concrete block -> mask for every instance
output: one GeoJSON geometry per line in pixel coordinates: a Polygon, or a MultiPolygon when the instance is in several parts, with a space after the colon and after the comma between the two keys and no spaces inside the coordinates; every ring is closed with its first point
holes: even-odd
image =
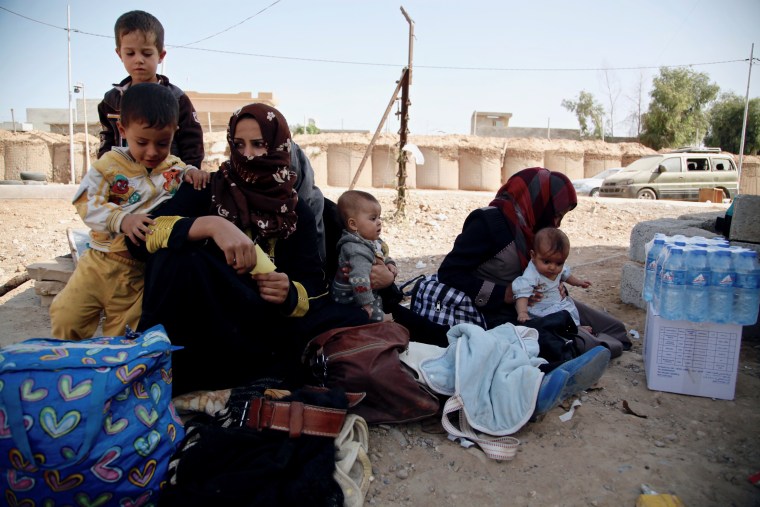
{"type": "Polygon", "coordinates": [[[643,264],[645,261],[645,245],[653,238],[656,233],[661,233],[671,236],[678,234],[682,234],[688,237],[698,236],[711,237],[715,236],[715,234],[699,227],[702,221],[698,220],[662,219],[640,222],[635,225],[631,231],[629,253],[629,259],[643,264]]]}
{"type": "Polygon", "coordinates": [[[40,295],[40,306],[45,307],[49,307],[55,297],[56,296],[48,295],[40,295]]]}
{"type": "Polygon", "coordinates": [[[717,218],[725,216],[725,211],[719,211],[688,214],[682,215],[677,218],[680,220],[687,220],[691,222],[700,222],[696,226],[716,235],[721,234],[715,230],[715,222],[717,218]]]}
{"type": "Polygon", "coordinates": [[[46,281],[35,280],[34,283],[35,293],[39,295],[50,296],[54,296],[58,294],[65,287],[66,283],[58,281],[54,281],[44,280],[46,281]]]}
{"type": "Polygon", "coordinates": [[[645,270],[644,266],[635,262],[628,261],[624,264],[622,269],[620,295],[623,302],[627,304],[631,304],[641,309],[646,310],[646,305],[641,296],[645,277],[645,270]]]}
{"type": "Polygon", "coordinates": [[[27,271],[32,279],[41,281],[45,280],[52,281],[58,281],[66,283],[69,279],[74,270],[74,263],[70,256],[66,257],[60,256],[51,261],[36,263],[27,266],[27,271]]]}
{"type": "Polygon", "coordinates": [[[754,243],[760,243],[760,221],[757,219],[760,214],[760,196],[744,194],[740,194],[735,198],[734,203],[733,217],[729,234],[729,239],[739,241],[754,243]]]}
{"type": "Polygon", "coordinates": [[[732,246],[744,248],[748,249],[753,250],[758,253],[758,258],[760,258],[760,244],[752,243],[748,243],[737,241],[729,241],[729,244],[732,246]]]}

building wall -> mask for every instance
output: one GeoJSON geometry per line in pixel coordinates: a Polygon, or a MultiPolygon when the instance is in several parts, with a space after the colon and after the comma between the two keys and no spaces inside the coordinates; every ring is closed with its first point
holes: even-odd
{"type": "Polygon", "coordinates": [[[272,92],[259,92],[255,98],[251,92],[240,92],[235,94],[213,93],[204,93],[192,91],[184,91],[194,106],[199,120],[205,132],[214,132],[226,130],[231,114],[246,105],[253,103],[264,103],[271,106],[275,106],[279,103],[272,92]]]}

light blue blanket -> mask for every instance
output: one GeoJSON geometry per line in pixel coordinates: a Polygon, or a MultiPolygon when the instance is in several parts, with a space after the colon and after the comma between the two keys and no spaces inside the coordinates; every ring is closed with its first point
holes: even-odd
{"type": "Polygon", "coordinates": [[[504,436],[516,432],[528,421],[534,410],[543,375],[537,366],[547,361],[539,358],[538,333],[531,329],[504,324],[487,331],[473,324],[460,324],[452,327],[448,333],[449,345],[441,356],[423,360],[419,366],[425,381],[435,392],[446,395],[458,395],[462,400],[467,421],[474,429],[490,435],[504,436]]]}

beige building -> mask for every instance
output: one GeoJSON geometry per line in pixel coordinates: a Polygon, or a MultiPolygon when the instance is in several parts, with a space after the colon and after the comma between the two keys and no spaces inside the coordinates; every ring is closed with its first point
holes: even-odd
{"type": "Polygon", "coordinates": [[[471,135],[497,137],[502,137],[508,126],[513,113],[497,112],[492,112],[474,111],[471,117],[471,135]]]}
{"type": "Polygon", "coordinates": [[[192,91],[185,91],[186,94],[193,104],[197,113],[199,121],[203,127],[204,132],[212,132],[225,131],[232,113],[242,107],[251,103],[264,103],[274,107],[279,103],[272,92],[259,92],[255,98],[251,92],[240,92],[235,94],[213,93],[203,93],[192,91]]]}

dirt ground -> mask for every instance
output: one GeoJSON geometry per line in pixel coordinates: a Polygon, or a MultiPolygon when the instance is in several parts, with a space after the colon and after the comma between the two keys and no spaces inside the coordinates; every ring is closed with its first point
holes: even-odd
{"type": "MultiPolygon", "coordinates": [[[[597,388],[581,396],[582,404],[568,423],[559,421],[564,408],[553,409],[541,422],[529,423],[514,435],[521,443],[514,460],[496,463],[474,448],[464,449],[433,428],[418,423],[370,428],[370,447],[374,478],[365,502],[370,505],[454,506],[463,505],[578,506],[634,506],[643,482],[659,492],[676,494],[688,506],[760,506],[760,489],[752,485],[747,477],[760,471],[760,347],[756,341],[742,343],[735,400],[725,401],[648,390],[641,353],[643,341],[637,340],[632,350],[612,362],[597,388]],[[623,412],[624,400],[641,417],[623,412]]],[[[572,241],[572,252],[568,262],[579,276],[593,281],[590,289],[572,289],[573,297],[611,312],[643,337],[645,312],[620,301],[620,272],[627,258],[631,228],[640,221],[686,214],[724,211],[726,205],[582,198],[578,208],[567,216],[562,225],[572,241]]],[[[410,191],[406,219],[392,219],[394,191],[372,189],[382,202],[386,218],[384,235],[399,266],[402,281],[419,273],[434,273],[456,237],[468,212],[491,201],[489,192],[410,191]]],[[[24,272],[26,265],[70,252],[64,235],[67,227],[83,227],[72,206],[65,200],[0,200],[0,283],[24,272]]],[[[0,298],[0,345],[26,338],[49,335],[49,320],[46,309],[41,307],[30,280],[0,298]]],[[[335,199],[341,190],[328,188],[324,194],[335,199]]]]}

